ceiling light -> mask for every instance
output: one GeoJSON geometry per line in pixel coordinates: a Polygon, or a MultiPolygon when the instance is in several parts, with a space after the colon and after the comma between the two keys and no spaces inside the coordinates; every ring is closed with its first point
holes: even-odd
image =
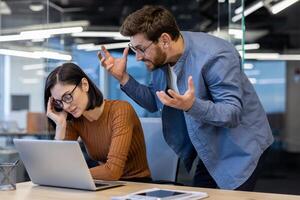
{"type": "Polygon", "coordinates": [[[78,33],[83,31],[83,27],[69,27],[67,28],[62,28],[48,29],[44,29],[28,31],[23,31],[19,34],[22,35],[52,35],[65,34],[78,33]]]}
{"type": "MultiPolygon", "coordinates": [[[[259,49],[260,48],[260,44],[256,43],[251,43],[253,44],[244,44],[244,50],[252,50],[259,49]]],[[[237,50],[242,50],[243,46],[241,45],[237,45],[235,46],[237,50]]]]}
{"type": "Polygon", "coordinates": [[[44,65],[42,64],[29,64],[27,65],[23,65],[22,69],[26,71],[27,70],[39,70],[44,68],[44,65]]]}
{"type": "Polygon", "coordinates": [[[128,47],[128,42],[123,42],[119,43],[115,43],[103,44],[98,45],[90,44],[85,44],[77,45],[77,49],[81,50],[90,51],[97,51],[101,49],[101,46],[105,46],[105,48],[109,50],[110,49],[120,49],[128,47]]]}
{"type": "Polygon", "coordinates": [[[39,56],[33,54],[33,52],[21,51],[6,49],[0,49],[0,54],[5,55],[14,56],[21,57],[32,58],[37,59],[41,57],[37,57],[39,56]]]}
{"type": "Polygon", "coordinates": [[[250,59],[265,60],[275,60],[279,59],[279,54],[277,53],[245,53],[244,58],[246,59],[250,59]]]}
{"type": "Polygon", "coordinates": [[[228,34],[235,36],[233,37],[237,39],[242,39],[243,37],[243,31],[240,29],[230,29],[228,30],[228,34]]]}
{"type": "Polygon", "coordinates": [[[71,55],[63,54],[57,52],[47,51],[36,51],[32,52],[28,51],[23,51],[7,49],[0,49],[0,54],[5,55],[21,57],[37,59],[44,58],[48,59],[61,60],[65,60],[69,61],[72,60],[72,56],[71,55]]]}
{"type": "Polygon", "coordinates": [[[29,6],[30,10],[35,11],[33,12],[38,12],[43,10],[44,9],[44,5],[40,3],[31,3],[29,6]]]}
{"type": "Polygon", "coordinates": [[[242,68],[247,69],[249,70],[254,68],[254,65],[251,63],[244,63],[244,67],[242,68]]]}
{"type": "Polygon", "coordinates": [[[16,41],[23,40],[30,40],[34,41],[32,42],[39,41],[42,39],[50,38],[52,36],[50,35],[66,34],[82,32],[83,31],[83,27],[70,27],[66,28],[62,28],[48,29],[44,29],[29,31],[24,31],[17,35],[4,35],[0,36],[0,42],[16,41]]]}
{"type": "Polygon", "coordinates": [[[270,53],[247,53],[246,51],[244,59],[245,58],[246,59],[263,60],[300,60],[300,54],[288,54],[270,53]]]}
{"type": "MultiPolygon", "coordinates": [[[[254,12],[260,8],[264,6],[264,5],[263,1],[259,0],[261,1],[256,2],[244,10],[244,15],[245,17],[254,12]]],[[[241,12],[240,14],[238,14],[233,17],[232,16],[232,21],[235,22],[236,22],[241,19],[243,15],[242,14],[241,12]]],[[[243,10],[239,9],[241,10],[239,10],[235,12],[240,12],[243,10]]]]}
{"type": "Polygon", "coordinates": [[[41,80],[40,80],[36,78],[25,78],[27,79],[23,78],[25,79],[21,79],[22,83],[25,84],[36,84],[40,83],[41,80]]]}
{"type": "Polygon", "coordinates": [[[300,0],[284,0],[272,6],[270,9],[272,13],[272,14],[276,14],[280,12],[293,4],[299,1],[300,0]]]}
{"type": "Polygon", "coordinates": [[[58,60],[64,60],[68,61],[72,60],[72,56],[71,55],[63,54],[55,52],[49,51],[36,51],[32,53],[36,55],[37,55],[41,58],[44,58],[58,60]]]}
{"type": "Polygon", "coordinates": [[[236,11],[234,11],[236,15],[241,13],[243,10],[243,6],[241,6],[236,9],[234,10],[236,11]]]}
{"type": "Polygon", "coordinates": [[[90,23],[86,20],[81,20],[79,21],[64,21],[56,23],[38,24],[13,28],[2,29],[1,32],[2,35],[17,34],[21,33],[19,32],[30,31],[40,30],[59,29],[65,28],[80,27],[88,27],[90,23]]]}
{"type": "Polygon", "coordinates": [[[43,70],[37,70],[36,73],[37,76],[40,76],[47,77],[48,73],[47,73],[43,70]]]}
{"type": "Polygon", "coordinates": [[[111,37],[115,39],[122,40],[129,40],[129,37],[125,37],[118,32],[108,31],[83,31],[85,32],[73,33],[72,36],[75,37],[111,37]]]}
{"type": "Polygon", "coordinates": [[[0,36],[0,42],[18,41],[23,40],[30,40],[37,41],[39,39],[45,39],[50,37],[50,35],[48,34],[44,34],[42,35],[6,35],[0,36]]]}
{"type": "Polygon", "coordinates": [[[257,83],[257,79],[255,78],[248,78],[251,84],[256,84],[257,83]]]}
{"type": "Polygon", "coordinates": [[[11,9],[9,7],[6,2],[2,1],[0,1],[0,15],[10,15],[11,13],[11,9]]]}
{"type": "Polygon", "coordinates": [[[93,48],[95,47],[95,44],[93,43],[90,43],[86,44],[80,44],[75,47],[79,50],[83,50],[93,48]]]}

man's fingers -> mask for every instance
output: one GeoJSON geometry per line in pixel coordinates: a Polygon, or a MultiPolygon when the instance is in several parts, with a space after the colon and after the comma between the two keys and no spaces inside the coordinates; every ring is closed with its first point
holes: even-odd
{"type": "Polygon", "coordinates": [[[97,55],[99,60],[102,62],[101,60],[103,59],[103,56],[102,56],[100,51],[98,51],[97,55]]]}
{"type": "Polygon", "coordinates": [[[102,63],[105,61],[105,57],[101,57],[103,58],[99,61],[102,63]]]}
{"type": "Polygon", "coordinates": [[[157,91],[156,94],[160,100],[163,104],[166,104],[163,92],[161,91],[157,91]]]}
{"type": "Polygon", "coordinates": [[[193,76],[189,76],[188,79],[188,89],[192,91],[194,91],[194,85],[192,77],[193,76]]]}
{"type": "Polygon", "coordinates": [[[113,66],[113,64],[111,64],[107,66],[106,69],[108,72],[111,71],[111,70],[113,66]]]}
{"type": "Polygon", "coordinates": [[[173,90],[169,89],[168,88],[168,92],[170,96],[176,99],[180,99],[181,97],[182,96],[173,90]]]}
{"type": "Polygon", "coordinates": [[[123,52],[123,58],[127,58],[129,50],[129,49],[130,48],[126,47],[123,52]]]}
{"type": "MultiPolygon", "coordinates": [[[[107,59],[110,55],[110,54],[108,50],[107,50],[102,44],[101,49],[104,53],[104,55],[107,59]]],[[[102,54],[101,56],[103,57],[102,54]]]]}
{"type": "Polygon", "coordinates": [[[156,93],[156,94],[162,102],[163,104],[171,106],[174,106],[175,102],[173,98],[169,97],[164,91],[159,91],[157,92],[156,93]]]}
{"type": "Polygon", "coordinates": [[[100,59],[100,61],[102,65],[105,60],[105,57],[103,56],[102,55],[100,51],[97,53],[97,54],[99,61],[100,59]]]}

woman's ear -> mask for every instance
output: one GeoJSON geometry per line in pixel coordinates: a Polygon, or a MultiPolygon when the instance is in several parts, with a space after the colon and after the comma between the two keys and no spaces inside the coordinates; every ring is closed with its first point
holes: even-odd
{"type": "Polygon", "coordinates": [[[89,83],[87,79],[86,78],[82,78],[81,82],[83,83],[81,83],[82,89],[84,92],[88,92],[89,90],[89,83]]]}

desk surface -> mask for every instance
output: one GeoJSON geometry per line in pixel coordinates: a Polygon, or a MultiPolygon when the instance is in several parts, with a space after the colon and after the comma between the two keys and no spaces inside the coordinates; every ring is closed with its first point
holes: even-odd
{"type": "Polygon", "coordinates": [[[48,200],[52,199],[61,200],[83,200],[109,200],[111,196],[116,196],[123,195],[140,190],[145,189],[156,187],[163,188],[186,190],[191,190],[195,191],[208,192],[209,197],[205,199],[211,200],[300,200],[300,196],[265,193],[249,192],[233,191],[214,189],[209,189],[189,187],[176,186],[166,185],[146,184],[142,183],[129,183],[125,186],[95,192],[79,190],[68,189],[51,187],[47,187],[39,186],[35,185],[30,182],[26,182],[17,184],[17,189],[14,191],[0,191],[0,199],[7,200],[48,200]]]}

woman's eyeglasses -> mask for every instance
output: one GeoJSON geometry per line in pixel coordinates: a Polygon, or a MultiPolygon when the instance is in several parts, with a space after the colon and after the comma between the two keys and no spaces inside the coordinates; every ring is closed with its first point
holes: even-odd
{"type": "Polygon", "coordinates": [[[139,53],[145,55],[146,51],[153,43],[152,41],[148,46],[142,49],[142,48],[137,47],[133,46],[130,42],[128,45],[131,50],[135,53],[139,53]]]}
{"type": "Polygon", "coordinates": [[[73,90],[69,93],[65,94],[62,96],[61,100],[54,99],[53,101],[54,103],[54,107],[55,107],[60,110],[62,110],[64,106],[63,102],[68,103],[68,104],[72,103],[73,99],[73,95],[72,95],[75,90],[80,83],[81,81],[78,83],[77,83],[73,90]]]}

